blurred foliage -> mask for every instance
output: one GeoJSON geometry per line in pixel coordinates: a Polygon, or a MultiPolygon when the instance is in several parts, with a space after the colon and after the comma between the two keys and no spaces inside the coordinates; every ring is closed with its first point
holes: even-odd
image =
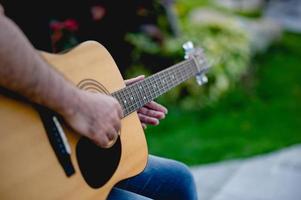
{"type": "Polygon", "coordinates": [[[185,19],[188,13],[192,10],[198,7],[206,6],[210,5],[212,7],[216,6],[211,2],[213,1],[207,0],[176,0],[176,2],[175,7],[180,18],[185,19]]]}
{"type": "MultiPolygon", "coordinates": [[[[184,17],[181,20],[181,36],[176,38],[166,34],[163,44],[156,43],[152,39],[141,33],[131,33],[126,36],[126,40],[134,46],[132,54],[133,66],[128,72],[128,76],[132,76],[137,75],[137,71],[149,74],[159,71],[162,67],[156,67],[155,62],[153,66],[148,63],[149,59],[144,59],[150,57],[159,63],[162,60],[166,60],[165,64],[171,65],[183,60],[184,52],[182,48],[182,44],[189,40],[193,42],[195,46],[202,47],[205,51],[208,62],[212,67],[209,71],[209,83],[204,87],[199,87],[196,83],[194,79],[187,81],[174,89],[159,99],[162,103],[169,104],[176,104],[186,109],[200,108],[218,100],[224,92],[228,90],[235,82],[239,80],[246,70],[250,59],[249,38],[247,34],[234,19],[229,18],[222,22],[212,22],[197,24],[192,23],[184,17]]],[[[177,7],[186,11],[196,4],[192,1],[186,1],[192,4],[182,3],[179,0],[177,7]]]]}
{"type": "Polygon", "coordinates": [[[241,16],[243,16],[249,18],[253,18],[258,19],[256,18],[262,17],[263,13],[262,14],[262,10],[259,10],[255,11],[246,12],[242,11],[237,11],[233,13],[240,15],[241,16]]]}
{"type": "Polygon", "coordinates": [[[185,18],[190,11],[198,7],[210,7],[220,11],[220,12],[227,13],[232,13],[243,16],[251,18],[257,18],[262,16],[262,9],[257,10],[253,10],[247,11],[229,9],[218,5],[215,1],[203,0],[176,0],[176,2],[177,2],[175,6],[178,14],[181,18],[185,18]]]}

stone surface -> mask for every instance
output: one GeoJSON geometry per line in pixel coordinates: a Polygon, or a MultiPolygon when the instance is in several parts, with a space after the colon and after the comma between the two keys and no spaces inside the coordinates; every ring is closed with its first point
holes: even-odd
{"type": "Polygon", "coordinates": [[[286,30],[294,32],[301,33],[301,1],[299,0],[270,0],[265,11],[265,17],[271,19],[280,23],[286,30]]]}
{"type": "Polygon", "coordinates": [[[215,0],[216,4],[228,9],[235,11],[246,12],[257,12],[257,11],[262,9],[264,5],[264,1],[262,0],[215,0]]]}
{"type": "Polygon", "coordinates": [[[251,50],[254,54],[258,52],[261,52],[267,49],[273,41],[280,39],[282,32],[282,27],[275,21],[268,18],[253,19],[225,14],[213,9],[207,8],[197,8],[190,13],[190,20],[194,23],[204,24],[213,23],[217,23],[230,24],[235,26],[239,26],[245,30],[248,34],[250,38],[250,46],[251,50]]]}
{"type": "Polygon", "coordinates": [[[216,193],[220,192],[219,191],[233,175],[239,167],[240,165],[240,161],[228,161],[230,162],[225,162],[221,165],[222,164],[216,164],[208,165],[201,167],[196,167],[192,168],[192,172],[194,176],[194,177],[198,177],[200,178],[196,178],[196,183],[198,186],[199,199],[210,199],[214,197],[216,193]]]}
{"type": "Polygon", "coordinates": [[[197,183],[199,195],[199,199],[206,200],[285,200],[301,200],[301,192],[300,188],[301,182],[301,145],[297,145],[280,151],[261,156],[259,156],[249,159],[232,161],[228,161],[220,163],[197,167],[192,167],[192,171],[197,183]]]}
{"type": "Polygon", "coordinates": [[[247,18],[241,17],[237,18],[241,23],[241,24],[248,33],[250,37],[250,42],[251,40],[250,46],[253,53],[262,52],[266,50],[273,42],[278,40],[281,38],[282,34],[282,27],[275,21],[270,19],[264,18],[256,20],[252,20],[247,18]]]}
{"type": "Polygon", "coordinates": [[[191,21],[195,23],[202,23],[200,24],[209,23],[226,23],[230,20],[232,21],[234,20],[233,16],[231,16],[221,12],[214,9],[209,8],[205,8],[201,7],[203,8],[197,8],[191,11],[189,15],[190,22],[191,21]]]}

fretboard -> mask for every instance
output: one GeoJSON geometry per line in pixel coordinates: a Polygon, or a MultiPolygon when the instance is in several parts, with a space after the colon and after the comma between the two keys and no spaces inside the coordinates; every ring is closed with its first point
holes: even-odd
{"type": "Polygon", "coordinates": [[[197,67],[193,59],[188,59],[170,67],[151,76],[150,76],[143,80],[112,93],[112,96],[116,98],[122,106],[124,117],[137,110],[149,102],[153,100],[193,76],[197,75],[197,67]]]}

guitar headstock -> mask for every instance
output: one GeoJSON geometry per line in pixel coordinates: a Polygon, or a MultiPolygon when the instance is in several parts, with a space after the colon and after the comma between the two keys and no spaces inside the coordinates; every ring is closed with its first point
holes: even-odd
{"type": "Polygon", "coordinates": [[[185,59],[192,59],[195,61],[198,73],[197,72],[196,79],[198,84],[201,85],[202,85],[208,82],[208,79],[205,74],[208,71],[209,67],[207,63],[206,58],[204,54],[204,52],[202,48],[194,48],[193,42],[189,41],[185,43],[184,42],[183,47],[185,51],[185,59]]]}

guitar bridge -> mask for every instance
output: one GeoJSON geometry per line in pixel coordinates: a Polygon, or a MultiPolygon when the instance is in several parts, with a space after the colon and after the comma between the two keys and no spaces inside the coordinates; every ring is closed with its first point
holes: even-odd
{"type": "Polygon", "coordinates": [[[68,178],[74,174],[75,174],[75,170],[71,160],[71,150],[67,141],[67,139],[59,122],[54,112],[40,105],[35,105],[36,108],[40,116],[48,138],[52,148],[54,151],[57,158],[65,173],[68,178]]]}

